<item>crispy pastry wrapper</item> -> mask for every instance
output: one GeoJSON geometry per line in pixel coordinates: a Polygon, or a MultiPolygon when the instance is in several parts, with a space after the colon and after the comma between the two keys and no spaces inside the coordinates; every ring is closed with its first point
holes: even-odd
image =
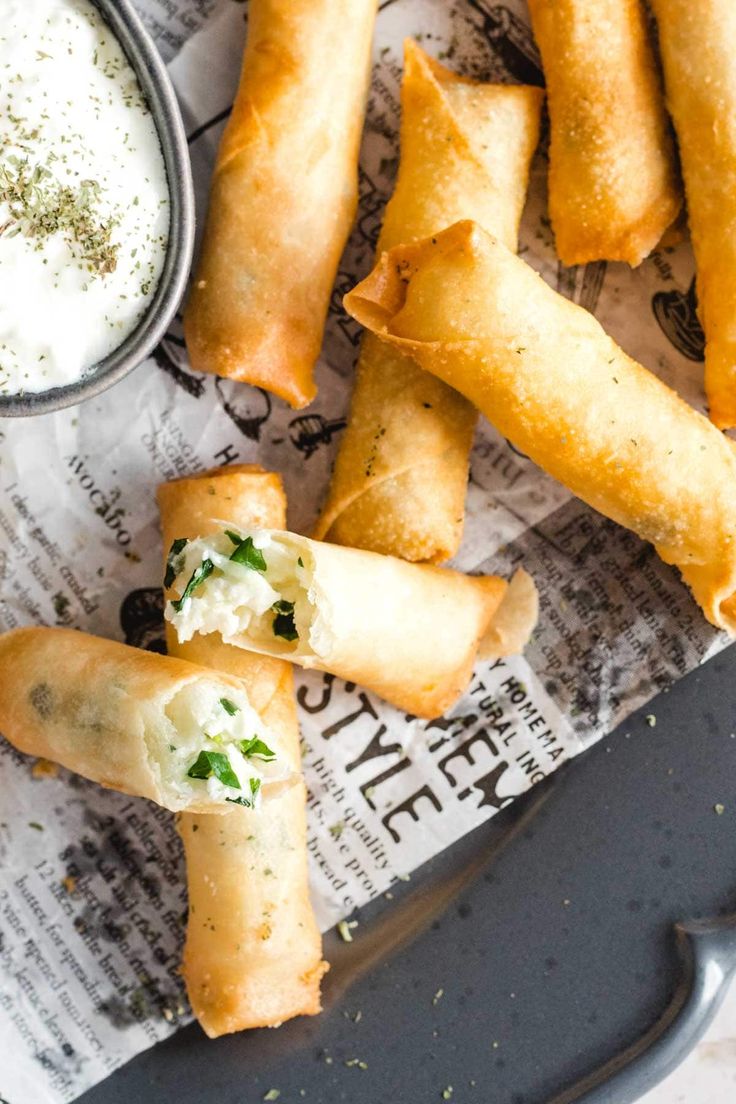
{"type": "Polygon", "coordinates": [[[594,508],[653,543],[663,560],[678,567],[708,619],[715,625],[736,634],[736,451],[715,427],[652,374],[620,350],[591,314],[557,294],[527,265],[472,222],[463,222],[424,242],[392,250],[345,299],[346,310],[384,340],[413,355],[422,366],[465,394],[513,444],[594,508]]]}
{"type": "MultiPolygon", "coordinates": [[[[58,764],[108,788],[149,799],[174,812],[187,809],[224,815],[229,806],[224,795],[238,796],[242,792],[230,787],[213,795],[203,781],[188,781],[187,768],[198,757],[196,747],[181,766],[171,747],[183,739],[172,719],[176,701],[215,684],[215,701],[223,697],[242,704],[247,689],[237,677],[69,629],[34,627],[13,630],[0,636],[0,732],[20,751],[58,764]]],[[[295,783],[294,757],[287,747],[273,747],[288,768],[282,780],[262,785],[264,800],[295,783]]],[[[264,718],[258,715],[258,728],[265,728],[264,718]]]]}
{"type": "MultiPolygon", "coordinates": [[[[317,538],[398,556],[407,560],[440,563],[456,553],[462,534],[469,455],[477,412],[462,396],[419,368],[414,361],[367,334],[362,345],[347,428],[342,437],[328,496],[314,533],[317,538]]],[[[411,39],[406,42],[402,93],[401,160],[396,190],[387,207],[378,252],[426,236],[462,218],[474,218],[515,250],[520,219],[525,201],[531,159],[537,143],[543,92],[534,87],[485,84],[462,78],[425,54],[411,39]]]]}
{"type": "MultiPolygon", "coordinates": [[[[320,980],[328,966],[322,959],[321,939],[309,897],[306,843],[306,790],[301,781],[256,812],[238,807],[220,817],[181,814],[177,823],[185,848],[190,909],[183,970],[191,1005],[203,1029],[211,1037],[248,1028],[277,1025],[295,1016],[320,1012],[320,980]]],[[[166,551],[175,539],[208,533],[221,527],[221,518],[240,526],[284,525],[286,504],[280,477],[254,466],[233,466],[160,485],[158,496],[166,551]]],[[[169,652],[234,675],[243,681],[267,724],[281,735],[293,761],[299,763],[299,734],[291,665],[283,660],[248,652],[226,645],[216,635],[198,636],[181,645],[170,625],[166,626],[169,652]]]]}
{"type": "Polygon", "coordinates": [[[306,866],[306,792],[302,782],[256,814],[243,809],[218,817],[181,814],[179,828],[186,854],[189,912],[183,970],[192,1009],[205,1032],[211,1038],[250,1028],[276,1026],[298,1015],[313,1015],[321,1012],[320,981],[328,966],[322,959],[321,939],[310,902],[306,866]]]}
{"type": "Polygon", "coordinates": [[[541,53],[546,80],[551,132],[549,182],[549,209],[559,258],[568,266],[598,260],[624,261],[635,267],[652,251],[682,206],[672,143],[652,46],[649,41],[642,0],[528,0],[533,29],[541,53]]]}
{"type": "Polygon", "coordinates": [[[667,99],[678,137],[686,193],[690,228],[696,260],[699,312],[706,336],[705,383],[711,418],[721,429],[736,427],[736,130],[733,121],[736,116],[736,5],[729,0],[654,0],[653,8],[658,20],[660,48],[664,67],[667,99]]]}
{"type": "MultiPolygon", "coordinates": [[[[216,570],[196,591],[179,614],[168,603],[165,615],[174,625],[180,641],[198,634],[218,633],[226,643],[267,655],[279,655],[302,667],[323,670],[363,686],[413,715],[432,718],[441,715],[457,700],[469,682],[476,656],[509,587],[505,580],[492,576],[473,577],[433,565],[413,564],[377,553],[318,542],[286,531],[253,530],[243,535],[261,549],[268,565],[289,563],[287,584],[268,597],[259,614],[251,590],[256,572],[233,567],[222,553],[225,536],[197,541],[172,587],[176,596],[182,593],[191,571],[206,559],[216,562],[216,570]],[[277,631],[276,595],[291,597],[294,634],[286,637],[277,631]]],[[[524,608],[524,641],[532,630],[524,608]]],[[[269,583],[271,566],[261,577],[269,583]]]]}
{"type": "Polygon", "coordinates": [[[331,288],[357,206],[357,168],[377,0],[251,0],[248,6],[248,35],[240,84],[215,165],[202,249],[185,313],[185,334],[192,368],[260,386],[280,396],[297,408],[305,406],[316,394],[312,370],[319,354],[331,288]]]}
{"type": "Polygon", "coordinates": [[[495,659],[520,654],[526,645],[539,616],[539,597],[537,589],[531,576],[523,570],[518,570],[512,578],[489,627],[480,643],[478,655],[482,659],[495,659]]]}

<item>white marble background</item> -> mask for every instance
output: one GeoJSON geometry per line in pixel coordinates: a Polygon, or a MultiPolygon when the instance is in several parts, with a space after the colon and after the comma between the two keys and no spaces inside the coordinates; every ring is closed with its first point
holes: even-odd
{"type": "Polygon", "coordinates": [[[717,1016],[703,1040],[676,1071],[656,1088],[642,1098],[639,1104],[732,1104],[736,1099],[736,984],[731,990],[717,1016]]]}

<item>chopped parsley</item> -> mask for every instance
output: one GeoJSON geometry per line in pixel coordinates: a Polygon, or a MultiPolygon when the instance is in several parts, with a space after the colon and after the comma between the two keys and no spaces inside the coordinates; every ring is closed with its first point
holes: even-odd
{"type": "Polygon", "coordinates": [[[185,602],[199,586],[203,584],[207,578],[211,575],[214,569],[214,563],[209,559],[205,559],[194,571],[186,586],[184,591],[180,599],[172,601],[172,606],[176,612],[181,612],[185,602]]]}
{"type": "Polygon", "coordinates": [[[228,698],[223,697],[219,700],[222,707],[230,716],[234,716],[240,712],[240,708],[228,698]]]}
{"type": "Polygon", "coordinates": [[[237,745],[245,758],[259,758],[265,761],[271,761],[277,758],[275,754],[259,737],[255,736],[250,739],[241,741],[237,745]]]}
{"type": "Polygon", "coordinates": [[[187,776],[194,779],[207,780],[212,777],[217,778],[223,785],[237,789],[241,788],[240,783],[225,753],[203,750],[188,771],[187,776]]]}
{"type": "Polygon", "coordinates": [[[251,793],[251,799],[241,796],[234,798],[226,798],[226,802],[237,804],[247,808],[253,808],[255,804],[255,800],[261,787],[261,780],[252,778],[248,781],[251,793]]]}
{"type": "Polygon", "coordinates": [[[273,625],[273,634],[290,642],[298,639],[299,635],[296,629],[294,613],[295,607],[295,603],[281,599],[271,607],[275,614],[273,625]]]}
{"type": "Polygon", "coordinates": [[[181,538],[173,541],[166,560],[166,571],[164,581],[164,585],[167,589],[172,586],[182,566],[182,559],[181,554],[189,541],[185,538],[181,538]]]}
{"type": "MultiPolygon", "coordinates": [[[[242,539],[238,538],[236,547],[229,559],[233,562],[243,565],[251,569],[262,573],[267,570],[267,566],[266,561],[260,549],[255,547],[252,537],[248,536],[242,539]]],[[[228,531],[227,534],[232,541],[236,535],[228,531]]]]}

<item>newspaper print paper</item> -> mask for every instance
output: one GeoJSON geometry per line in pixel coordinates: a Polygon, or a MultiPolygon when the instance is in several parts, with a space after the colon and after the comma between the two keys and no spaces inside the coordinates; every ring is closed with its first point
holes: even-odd
{"type": "MultiPolygon", "coordinates": [[[[511,573],[522,562],[541,588],[541,623],[525,658],[479,666],[469,692],[447,718],[429,723],[406,717],[357,687],[317,673],[297,677],[311,816],[310,853],[314,895],[322,925],[327,928],[468,831],[607,732],[630,711],[726,643],[706,624],[674,570],[660,562],[650,547],[580,504],[484,424],[473,449],[466,532],[458,567],[511,573]]],[[[234,461],[256,461],[285,475],[292,528],[307,532],[318,510],[345,418],[360,333],[340,308],[341,295],[369,269],[384,204],[396,170],[401,43],[407,35],[463,73],[490,80],[542,82],[522,0],[383,0],[378,20],[374,74],[362,157],[360,213],[336,283],[314,405],[299,415],[265,392],[190,372],[179,325],[138,372],[87,406],[32,420],[0,422],[0,629],[30,623],[70,625],[155,650],[163,649],[160,544],[154,493],[157,482],[234,461]]],[[[14,1057],[0,1067],[0,1096],[9,1104],[67,1102],[190,1017],[177,971],[185,922],[185,874],[171,817],[148,803],[107,792],[70,775],[38,776],[30,762],[0,741],[0,1053],[14,1057]]],[[[594,312],[625,349],[677,387],[700,410],[703,338],[694,313],[693,264],[687,244],[658,252],[634,272],[617,264],[565,269],[555,260],[545,201],[545,148],[536,157],[522,236],[522,254],[560,291],[594,312]]],[[[170,63],[190,136],[200,213],[204,208],[212,160],[236,86],[248,7],[236,0],[140,0],[140,9],[170,63]]]]}

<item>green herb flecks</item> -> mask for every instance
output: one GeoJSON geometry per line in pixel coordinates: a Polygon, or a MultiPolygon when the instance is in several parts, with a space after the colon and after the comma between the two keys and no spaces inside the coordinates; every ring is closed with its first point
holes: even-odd
{"type": "Polygon", "coordinates": [[[224,785],[236,789],[241,789],[240,783],[225,753],[203,750],[188,771],[187,776],[194,779],[205,780],[215,777],[224,785]]]}
{"type": "Polygon", "coordinates": [[[211,575],[214,569],[214,563],[209,559],[205,559],[194,571],[191,576],[180,599],[172,601],[172,606],[176,612],[181,612],[185,602],[199,586],[203,584],[207,578],[211,575]]]}
{"type": "Polygon", "coordinates": [[[260,779],[250,778],[249,783],[251,794],[251,799],[241,796],[234,798],[226,798],[226,802],[237,804],[247,808],[254,808],[257,795],[261,787],[261,783],[260,779]]]}
{"type": "Polygon", "coordinates": [[[219,700],[220,704],[227,714],[234,716],[240,712],[240,708],[229,699],[224,697],[219,700]]]}
{"type": "MultiPolygon", "coordinates": [[[[239,540],[235,549],[229,558],[233,562],[243,565],[251,569],[262,573],[267,570],[267,566],[266,561],[260,549],[255,547],[252,537],[249,536],[239,540]]],[[[235,534],[228,532],[228,536],[232,541],[235,534]]]]}
{"type": "Polygon", "coordinates": [[[237,745],[244,757],[249,758],[258,758],[267,761],[272,761],[276,758],[275,754],[259,737],[255,736],[250,739],[241,741],[237,745]]]}
{"type": "Polygon", "coordinates": [[[299,635],[296,629],[294,612],[295,608],[295,603],[281,599],[271,607],[275,614],[273,625],[273,632],[275,636],[280,637],[290,642],[298,639],[299,635]]]}
{"type": "Polygon", "coordinates": [[[185,538],[174,540],[169,551],[166,562],[166,571],[164,581],[164,585],[167,589],[172,586],[182,567],[182,553],[189,541],[185,538]]]}
{"type": "Polygon", "coordinates": [[[10,216],[0,229],[0,236],[13,237],[21,234],[37,242],[40,249],[43,240],[57,234],[62,235],[73,256],[84,263],[92,276],[103,276],[115,271],[118,261],[119,245],[111,240],[119,221],[116,217],[99,217],[102,194],[101,184],[94,180],[84,180],[74,186],[60,184],[49,169],[40,164],[33,166],[28,159],[8,154],[0,165],[0,201],[8,205],[10,216]]]}

